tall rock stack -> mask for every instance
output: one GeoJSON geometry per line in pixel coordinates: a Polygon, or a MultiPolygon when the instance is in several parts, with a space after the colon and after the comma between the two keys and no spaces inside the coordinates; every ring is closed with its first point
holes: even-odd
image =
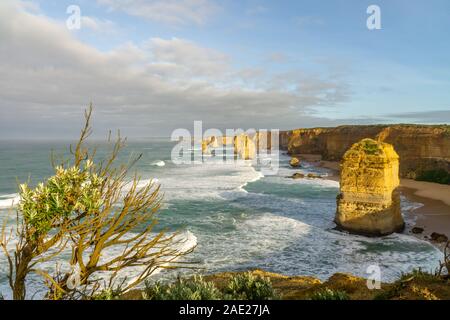
{"type": "Polygon", "coordinates": [[[257,152],[257,140],[256,136],[251,137],[246,134],[239,134],[232,137],[225,136],[221,137],[212,136],[204,138],[201,142],[202,152],[204,154],[211,154],[211,148],[216,148],[225,146],[232,145],[234,149],[234,154],[245,160],[251,160],[256,158],[257,152]]]}
{"type": "Polygon", "coordinates": [[[210,147],[215,148],[219,147],[218,140],[218,138],[214,136],[213,136],[205,138],[201,141],[202,153],[205,154],[209,154],[210,152],[210,147]]]}
{"type": "Polygon", "coordinates": [[[252,138],[245,134],[241,134],[234,137],[234,153],[239,155],[240,158],[246,160],[251,160],[255,158],[256,156],[256,145],[253,140],[252,138]]]}
{"type": "Polygon", "coordinates": [[[354,233],[375,236],[385,235],[404,230],[404,223],[400,208],[400,197],[397,188],[399,184],[399,158],[392,145],[370,139],[364,139],[354,144],[345,154],[341,163],[340,194],[337,200],[337,211],[335,221],[339,228],[354,233]]]}

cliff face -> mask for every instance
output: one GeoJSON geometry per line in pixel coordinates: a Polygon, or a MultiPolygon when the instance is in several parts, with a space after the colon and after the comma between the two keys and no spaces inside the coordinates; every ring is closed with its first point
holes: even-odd
{"type": "Polygon", "coordinates": [[[441,169],[450,172],[450,126],[382,125],[369,125],[367,126],[344,126],[333,128],[300,129],[282,132],[280,136],[280,148],[287,149],[290,154],[321,154],[324,160],[337,161],[342,159],[346,151],[355,143],[365,138],[370,138],[393,145],[400,157],[400,176],[414,178],[423,171],[441,169]]]}
{"type": "Polygon", "coordinates": [[[386,235],[403,229],[404,224],[400,209],[400,198],[397,189],[399,185],[399,158],[392,145],[369,139],[365,139],[355,144],[345,153],[341,166],[340,194],[337,201],[337,211],[335,221],[338,226],[353,233],[375,235],[386,235]]]}

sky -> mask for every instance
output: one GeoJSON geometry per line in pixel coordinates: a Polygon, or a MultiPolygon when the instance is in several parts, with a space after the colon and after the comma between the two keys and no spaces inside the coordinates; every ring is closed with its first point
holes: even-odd
{"type": "Polygon", "coordinates": [[[203,121],[203,129],[287,129],[348,124],[397,123],[418,123],[435,124],[450,123],[450,2],[446,0],[321,0],[240,1],[226,0],[0,0],[0,139],[41,139],[72,138],[78,134],[83,120],[83,111],[90,102],[94,105],[94,135],[102,136],[109,130],[121,130],[122,134],[132,138],[170,135],[177,127],[192,130],[194,121],[203,121]],[[366,23],[371,14],[366,11],[371,4],[380,7],[381,29],[369,30],[366,23]],[[80,28],[68,28],[67,21],[74,13],[67,8],[74,5],[80,9],[80,28]]]}

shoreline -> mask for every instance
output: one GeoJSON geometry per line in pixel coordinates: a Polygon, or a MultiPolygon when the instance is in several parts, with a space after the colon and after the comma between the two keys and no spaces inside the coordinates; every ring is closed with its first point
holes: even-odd
{"type": "MultiPolygon", "coordinates": [[[[418,181],[410,179],[400,179],[400,185],[399,189],[402,195],[410,201],[421,204],[422,206],[412,210],[406,214],[415,219],[412,225],[406,225],[404,233],[429,242],[441,249],[445,246],[445,243],[438,243],[431,240],[430,235],[434,232],[445,235],[450,239],[450,185],[446,185],[428,182],[418,181]],[[424,232],[417,234],[412,232],[413,227],[423,228],[424,232]]],[[[320,155],[296,155],[304,161],[310,162],[318,167],[325,168],[330,170],[330,175],[325,178],[327,179],[340,182],[339,171],[340,163],[336,161],[325,161],[320,159],[320,155]]]]}
{"type": "MultiPolygon", "coordinates": [[[[446,243],[438,243],[431,241],[430,237],[431,233],[435,232],[441,234],[443,234],[450,238],[450,206],[444,201],[431,198],[419,195],[422,190],[416,188],[410,187],[411,183],[404,184],[402,178],[400,189],[401,194],[405,196],[410,201],[423,204],[422,206],[411,211],[410,214],[414,215],[415,220],[412,226],[406,229],[405,228],[405,233],[413,235],[420,239],[429,241],[441,248],[446,243]],[[419,234],[414,234],[411,229],[415,227],[424,228],[423,232],[419,234]]],[[[426,191],[434,191],[432,187],[426,191]]],[[[450,193],[450,185],[449,187],[449,195],[450,193]]]]}

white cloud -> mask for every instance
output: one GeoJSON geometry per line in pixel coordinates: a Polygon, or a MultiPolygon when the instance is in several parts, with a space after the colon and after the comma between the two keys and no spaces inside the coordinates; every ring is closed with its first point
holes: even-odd
{"type": "Polygon", "coordinates": [[[82,16],[81,19],[81,28],[86,28],[91,30],[97,33],[114,33],[117,31],[117,27],[115,23],[110,20],[106,19],[100,19],[95,17],[87,16],[82,16]]]}
{"type": "Polygon", "coordinates": [[[175,38],[169,40],[158,38],[153,38],[148,42],[148,47],[152,54],[154,63],[153,66],[165,67],[168,72],[168,76],[172,75],[175,70],[178,75],[185,75],[192,78],[199,77],[218,77],[228,71],[230,58],[226,55],[222,53],[212,49],[201,47],[191,41],[175,38]]]}
{"type": "Polygon", "coordinates": [[[34,13],[40,13],[41,11],[41,9],[38,3],[31,1],[21,1],[20,6],[27,11],[34,13]]]}
{"type": "Polygon", "coordinates": [[[194,24],[199,25],[203,24],[221,8],[211,0],[97,0],[98,3],[105,6],[111,10],[120,10],[125,12],[130,15],[136,16],[148,19],[153,21],[176,25],[194,24]]]}
{"type": "Polygon", "coordinates": [[[2,41],[0,48],[0,107],[2,114],[0,121],[1,137],[18,134],[32,136],[48,134],[53,131],[70,135],[78,131],[81,109],[91,100],[96,106],[97,124],[101,129],[123,127],[127,135],[169,134],[174,128],[191,126],[193,120],[203,120],[208,127],[235,127],[286,128],[299,126],[303,123],[308,109],[325,104],[333,104],[345,99],[345,86],[337,81],[304,76],[299,77],[297,73],[272,75],[260,70],[234,68],[231,57],[210,48],[206,48],[187,40],[175,38],[171,39],[154,38],[141,45],[128,43],[108,52],[103,52],[76,39],[64,26],[41,15],[32,15],[8,0],[0,2],[0,37],[2,41]]]}

